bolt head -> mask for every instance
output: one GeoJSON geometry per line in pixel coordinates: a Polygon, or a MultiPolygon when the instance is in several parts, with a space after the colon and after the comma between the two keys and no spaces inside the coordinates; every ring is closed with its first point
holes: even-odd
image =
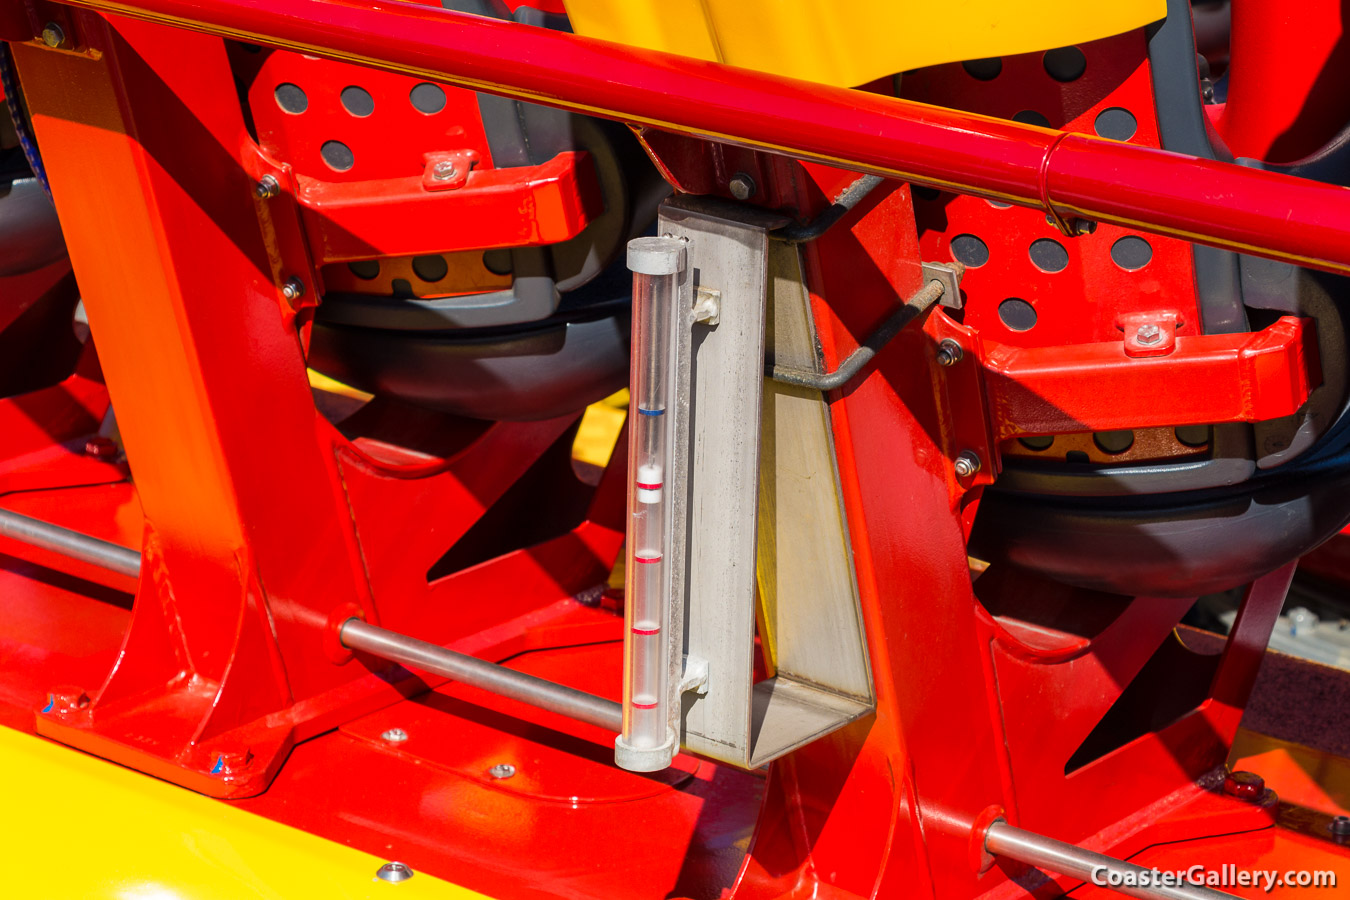
{"type": "Polygon", "coordinates": [[[936,355],[938,364],[946,368],[955,365],[962,359],[964,352],[960,343],[952,339],[944,339],[939,345],[936,355]]]}
{"type": "Polygon", "coordinates": [[[751,176],[745,173],[737,173],[729,183],[729,190],[733,197],[742,201],[748,200],[756,194],[757,188],[756,184],[751,176]]]}
{"type": "Polygon", "coordinates": [[[45,24],[41,34],[41,38],[44,44],[51,48],[57,48],[64,44],[66,40],[64,32],[60,25],[54,22],[45,24]]]}
{"type": "Polygon", "coordinates": [[[381,740],[391,743],[401,743],[407,740],[409,736],[403,729],[397,728],[391,728],[381,734],[381,740]]]}
{"type": "Polygon", "coordinates": [[[432,171],[432,176],[435,181],[447,181],[455,178],[458,173],[457,168],[454,162],[447,160],[443,160],[434,165],[432,171]]]}
{"type": "Polygon", "coordinates": [[[1339,815],[1334,817],[1328,826],[1330,832],[1339,837],[1350,836],[1350,816],[1343,815],[1339,815]]]}
{"type": "Polygon", "coordinates": [[[981,467],[981,462],[978,456],[974,453],[970,451],[963,451],[954,462],[954,470],[957,475],[962,478],[968,478],[978,473],[981,467]]]}
{"type": "Polygon", "coordinates": [[[1228,774],[1225,778],[1223,789],[1224,793],[1239,799],[1250,800],[1257,800],[1264,794],[1265,788],[1264,778],[1254,773],[1246,771],[1236,771],[1228,774]]]}
{"type": "Polygon", "coordinates": [[[270,199],[276,197],[280,191],[280,187],[279,183],[275,177],[271,175],[265,175],[255,184],[255,195],[260,199],[270,199]]]}
{"type": "Polygon", "coordinates": [[[493,766],[488,770],[488,774],[493,778],[499,780],[511,778],[516,774],[516,767],[508,763],[500,763],[493,766]]]}
{"type": "Polygon", "coordinates": [[[281,291],[283,296],[288,300],[295,300],[303,296],[305,292],[305,287],[303,282],[299,278],[293,277],[287,280],[282,286],[281,291]]]}
{"type": "Polygon", "coordinates": [[[377,878],[390,883],[397,883],[405,881],[413,877],[415,873],[409,866],[401,862],[394,861],[383,864],[376,873],[377,878]]]}
{"type": "Polygon", "coordinates": [[[1136,339],[1138,343],[1149,345],[1159,343],[1163,337],[1161,328],[1157,324],[1147,323],[1139,326],[1136,333],[1136,339]]]}

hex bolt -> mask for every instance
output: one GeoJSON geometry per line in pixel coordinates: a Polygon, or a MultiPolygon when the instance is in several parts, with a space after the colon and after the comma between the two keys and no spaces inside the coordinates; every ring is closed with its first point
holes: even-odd
{"type": "MultiPolygon", "coordinates": [[[[1094,221],[1080,218],[1071,218],[1065,222],[1071,236],[1080,236],[1089,235],[1095,232],[1098,224],[1094,221]]],[[[1045,219],[1047,224],[1058,227],[1055,217],[1047,212],[1045,219]]]]}
{"type": "Polygon", "coordinates": [[[382,732],[380,737],[384,741],[390,743],[401,743],[407,740],[409,736],[407,732],[400,728],[392,728],[382,732]]]}
{"type": "Polygon", "coordinates": [[[971,451],[964,451],[958,455],[954,463],[954,470],[957,475],[962,478],[968,478],[979,472],[981,468],[981,461],[978,455],[971,451]]]}
{"type": "Polygon", "coordinates": [[[1162,330],[1157,324],[1149,323],[1138,326],[1136,334],[1136,341],[1141,344],[1148,345],[1158,344],[1162,339],[1162,330]]]}
{"type": "Polygon", "coordinates": [[[493,778],[499,780],[511,778],[516,774],[516,767],[508,763],[500,763],[493,766],[488,770],[488,774],[493,778]]]}
{"type": "Polygon", "coordinates": [[[964,352],[960,343],[953,339],[948,338],[941,341],[936,352],[936,358],[939,365],[943,367],[955,366],[963,358],[964,352]]]}
{"type": "Polygon", "coordinates": [[[457,167],[453,161],[447,160],[443,160],[434,164],[432,171],[432,179],[438,181],[448,181],[454,179],[458,173],[457,167]]]}
{"type": "Polygon", "coordinates": [[[1265,783],[1262,777],[1254,773],[1246,771],[1233,771],[1226,776],[1223,786],[1223,792],[1228,795],[1240,799],[1254,801],[1262,797],[1265,791],[1265,783]]]}
{"type": "Polygon", "coordinates": [[[51,48],[57,48],[62,46],[66,41],[66,37],[64,31],[60,25],[54,22],[49,22],[44,27],[41,34],[41,38],[44,44],[51,48]]]}
{"type": "Polygon", "coordinates": [[[1338,837],[1350,836],[1350,816],[1342,815],[1338,815],[1333,818],[1328,826],[1330,832],[1338,837]]]}
{"type": "Polygon", "coordinates": [[[284,282],[281,289],[282,294],[285,299],[292,301],[296,300],[303,296],[305,292],[305,286],[303,281],[297,277],[291,277],[284,282]]]}
{"type": "Polygon", "coordinates": [[[254,193],[257,198],[264,200],[276,197],[280,192],[280,186],[278,180],[272,175],[268,174],[261,177],[255,185],[254,193]]]}
{"type": "Polygon", "coordinates": [[[397,883],[405,881],[413,877],[415,873],[409,866],[404,863],[396,861],[392,861],[382,865],[376,872],[377,878],[390,883],[397,883]]]}
{"type": "Polygon", "coordinates": [[[742,201],[748,200],[756,194],[757,188],[755,181],[748,173],[740,172],[735,175],[729,183],[729,191],[735,199],[742,201]]]}

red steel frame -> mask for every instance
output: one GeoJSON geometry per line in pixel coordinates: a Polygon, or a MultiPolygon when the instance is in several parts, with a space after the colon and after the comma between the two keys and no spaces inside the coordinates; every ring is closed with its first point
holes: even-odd
{"type": "MultiPolygon", "coordinates": [[[[573,420],[482,426],[384,409],[402,436],[368,420],[364,437],[342,436],[313,409],[295,307],[278,297],[279,274],[304,267],[303,230],[253,196],[254,179],[271,171],[246,131],[222,40],[132,19],[77,13],[75,51],[14,47],[144,514],[144,568],[124,640],[103,683],[51,690],[35,721],[38,732],[216,796],[239,798],[242,806],[382,853],[382,823],[398,821],[411,864],[501,896],[551,896],[528,872],[548,871],[567,892],[642,894],[731,888],[735,896],[1020,896],[1027,879],[1016,867],[990,868],[971,832],[993,816],[1121,856],[1156,843],[1268,829],[1271,810],[1220,794],[1206,778],[1223,762],[1293,566],[1253,584],[1223,655],[1198,655],[1171,634],[1190,601],[1099,596],[994,567],[972,584],[963,540],[978,494],[956,480],[950,461],[985,424],[936,387],[933,343],[956,327],[940,313],[902,335],[830,409],[877,695],[878,712],[777,762],[766,779],[756,833],[734,882],[706,847],[746,839],[747,806],[761,790],[754,778],[696,762],[698,785],[642,807],[637,795],[658,789],[595,775],[620,810],[571,812],[542,781],[522,800],[465,780],[444,747],[496,709],[474,742],[508,744],[506,722],[524,720],[538,746],[595,736],[574,725],[358,659],[336,645],[333,626],[352,615],[497,660],[525,653],[515,664],[612,695],[617,686],[616,616],[568,599],[605,579],[618,549],[623,453],[604,476],[585,523],[544,543],[428,583],[427,571],[569,428],[573,420]],[[1066,763],[1126,690],[1139,679],[1161,697],[1185,682],[1195,695],[1174,719],[1070,770],[1066,763]],[[430,707],[465,720],[438,745],[389,751],[376,736],[430,707]],[[613,875],[573,872],[575,857],[627,859],[641,849],[648,876],[616,860],[613,875]],[[479,821],[527,823],[500,840],[474,830],[479,821]],[[681,839],[713,871],[685,879],[681,839]],[[641,847],[634,818],[648,823],[672,843],[641,847]],[[412,452],[411,431],[435,434],[436,447],[412,452]],[[461,804],[445,827],[446,790],[461,804]]],[[[1034,206],[1346,268],[1350,212],[1340,189],[853,92],[841,92],[408,5],[159,3],[125,11],[364,63],[489,88],[814,159],[825,159],[1034,206]]],[[[923,279],[911,194],[899,187],[872,199],[853,225],[827,233],[804,256],[825,362],[832,368],[923,279]]],[[[5,504],[50,513],[71,486],[107,487],[103,511],[128,503],[125,467],[49,445],[90,432],[107,404],[90,362],[43,405],[0,400],[3,417],[35,410],[48,429],[3,431],[4,476],[26,491],[5,504]]],[[[731,150],[753,160],[769,194],[811,216],[852,176],[842,169],[731,150]]],[[[1283,378],[1294,404],[1314,381],[1298,321],[1285,327],[1283,378]]],[[[51,653],[27,677],[88,672],[51,653]]],[[[113,536],[135,545],[137,523],[123,521],[113,536]]],[[[1344,858],[1322,846],[1304,858],[1344,858]]]]}

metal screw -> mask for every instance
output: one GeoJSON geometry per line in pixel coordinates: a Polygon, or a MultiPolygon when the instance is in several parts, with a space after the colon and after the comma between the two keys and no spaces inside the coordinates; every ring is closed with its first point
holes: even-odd
{"type": "Polygon", "coordinates": [[[749,199],[757,193],[757,185],[750,175],[742,172],[735,175],[728,184],[732,196],[738,200],[744,201],[749,199]]]}
{"type": "Polygon", "coordinates": [[[453,161],[448,160],[444,160],[436,163],[433,167],[432,174],[433,180],[440,181],[448,181],[455,178],[458,173],[457,169],[453,161]]]}
{"type": "Polygon", "coordinates": [[[298,299],[304,295],[305,291],[305,284],[297,277],[290,277],[282,286],[281,291],[284,298],[292,301],[298,299]]]}
{"type": "Polygon", "coordinates": [[[977,454],[971,451],[963,451],[954,462],[954,470],[957,475],[962,478],[968,478],[978,473],[981,467],[981,461],[977,454]]]}
{"type": "Polygon", "coordinates": [[[376,876],[380,879],[392,883],[397,883],[405,881],[413,877],[415,873],[408,865],[397,861],[393,861],[384,864],[377,871],[376,876]]]}
{"type": "Polygon", "coordinates": [[[1328,827],[1332,834],[1338,836],[1350,836],[1350,816],[1342,815],[1338,815],[1332,819],[1328,827]]]}
{"type": "Polygon", "coordinates": [[[1161,328],[1157,324],[1148,323],[1138,327],[1136,334],[1136,339],[1138,343],[1148,345],[1156,344],[1160,342],[1163,336],[1161,328]]]}
{"type": "Polygon", "coordinates": [[[495,779],[505,779],[513,777],[516,773],[516,767],[508,763],[501,763],[493,766],[488,770],[488,774],[495,779]]]}
{"type": "Polygon", "coordinates": [[[949,367],[958,363],[963,357],[963,349],[958,341],[951,339],[944,339],[940,343],[936,353],[937,362],[940,366],[949,367]]]}
{"type": "Polygon", "coordinates": [[[254,189],[255,195],[258,199],[270,199],[276,197],[280,191],[280,187],[279,183],[275,177],[269,174],[262,176],[256,184],[254,189]]]}
{"type": "Polygon", "coordinates": [[[381,734],[381,740],[391,743],[400,743],[405,741],[409,738],[407,732],[399,728],[391,728],[381,734]]]}
{"type": "Polygon", "coordinates": [[[54,22],[48,22],[42,30],[41,36],[43,43],[50,48],[57,48],[63,45],[66,41],[66,37],[63,30],[60,25],[54,22]]]}

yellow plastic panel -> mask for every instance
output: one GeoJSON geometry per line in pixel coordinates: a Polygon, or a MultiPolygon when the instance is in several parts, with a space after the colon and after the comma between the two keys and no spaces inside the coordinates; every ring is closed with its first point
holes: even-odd
{"type": "Polygon", "coordinates": [[[3,897],[102,900],[292,900],[296,898],[410,900],[484,900],[484,896],[421,873],[396,885],[375,879],[375,871],[386,861],[32,736],[0,727],[0,796],[5,800],[0,836],[7,864],[0,880],[3,897]]]}
{"type": "Polygon", "coordinates": [[[574,30],[579,34],[839,86],[856,86],[908,69],[948,62],[1029,52],[1081,43],[1129,31],[1165,17],[1165,0],[942,0],[862,0],[848,3],[841,0],[564,0],[574,30]]]}

